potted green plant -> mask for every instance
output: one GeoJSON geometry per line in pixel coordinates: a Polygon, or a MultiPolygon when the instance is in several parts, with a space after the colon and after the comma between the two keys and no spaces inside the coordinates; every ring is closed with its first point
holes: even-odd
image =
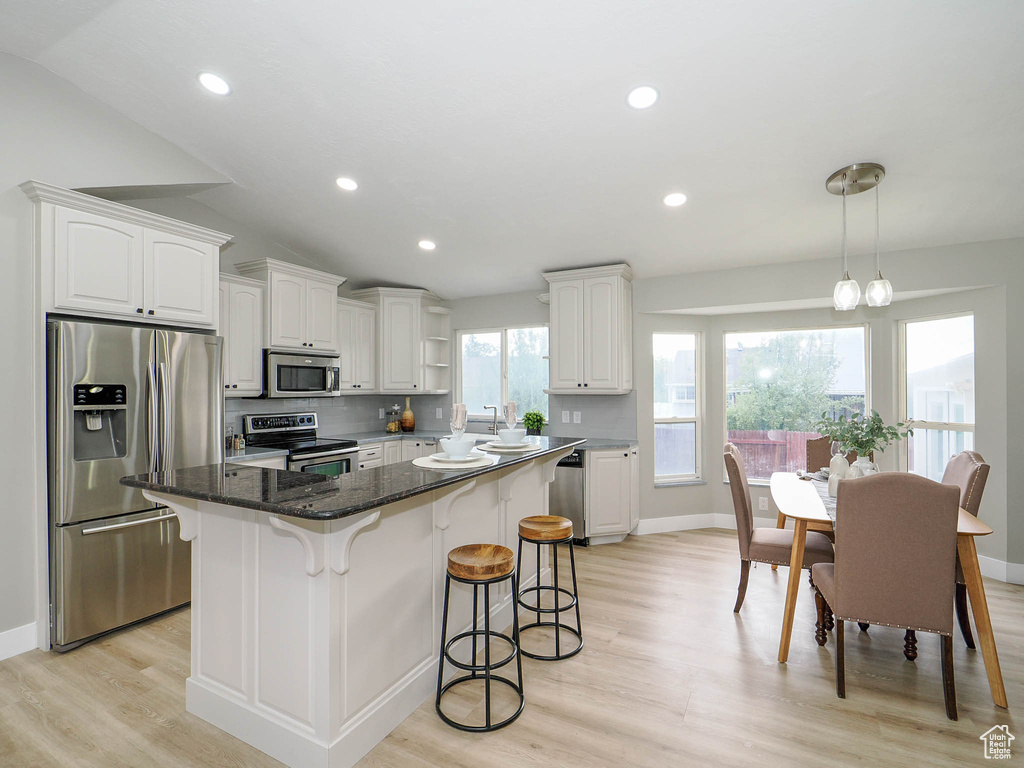
{"type": "Polygon", "coordinates": [[[836,419],[829,418],[826,413],[822,413],[822,419],[812,426],[818,433],[834,442],[838,442],[840,451],[845,454],[854,451],[859,455],[851,470],[850,476],[854,477],[875,472],[876,468],[868,457],[874,452],[881,453],[891,444],[913,434],[913,429],[901,422],[894,425],[886,425],[877,412],[872,410],[870,417],[855,412],[849,419],[843,414],[836,419]]]}
{"type": "Polygon", "coordinates": [[[532,435],[540,435],[545,423],[545,419],[542,413],[535,411],[528,411],[523,414],[522,419],[522,423],[527,430],[527,434],[532,435]]]}

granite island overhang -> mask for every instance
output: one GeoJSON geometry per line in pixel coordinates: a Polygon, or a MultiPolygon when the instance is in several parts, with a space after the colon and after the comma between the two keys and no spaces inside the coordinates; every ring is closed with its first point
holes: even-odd
{"type": "MultiPolygon", "coordinates": [[[[192,664],[186,687],[186,709],[290,766],[337,768],[354,764],[435,691],[446,556],[452,548],[471,543],[497,543],[516,550],[519,519],[548,512],[548,490],[557,462],[584,441],[580,439],[540,437],[533,453],[498,456],[490,467],[449,471],[424,470],[408,462],[332,477],[232,464],[218,464],[122,478],[122,484],[142,488],[146,497],[178,515],[182,540],[192,541],[192,664]]],[[[469,628],[473,617],[470,591],[457,596],[453,587],[450,627],[469,628]]],[[[513,597],[507,585],[492,606],[492,622],[499,627],[511,624],[513,597]]],[[[531,557],[519,576],[523,587],[536,583],[537,569],[531,557]]]]}

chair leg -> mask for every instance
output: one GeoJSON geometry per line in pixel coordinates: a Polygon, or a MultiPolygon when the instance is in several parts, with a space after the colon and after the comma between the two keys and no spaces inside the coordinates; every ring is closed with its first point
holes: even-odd
{"type": "Polygon", "coordinates": [[[844,620],[838,620],[836,627],[836,689],[838,698],[846,698],[845,679],[844,638],[844,620]]]}
{"type": "Polygon", "coordinates": [[[826,631],[831,631],[835,628],[835,624],[834,615],[832,610],[830,606],[825,602],[824,606],[825,610],[825,627],[826,631]]]}
{"type": "Polygon", "coordinates": [[[741,563],[741,569],[740,580],[738,588],[737,600],[734,606],[734,613],[738,613],[740,610],[745,597],[749,575],[750,565],[750,561],[744,560],[741,563]]]}
{"type": "Polygon", "coordinates": [[[861,631],[866,632],[867,632],[870,625],[869,623],[865,622],[858,622],[858,625],[861,631]]]}
{"type": "Polygon", "coordinates": [[[953,658],[953,645],[952,636],[942,635],[942,674],[946,715],[951,720],[956,721],[958,717],[957,713],[953,658]]]}
{"type": "Polygon", "coordinates": [[[970,649],[975,649],[975,644],[970,624],[968,609],[966,585],[957,583],[955,591],[955,603],[956,613],[961,633],[966,645],[970,649]]]}
{"type": "Polygon", "coordinates": [[[825,602],[820,592],[815,589],[815,603],[817,619],[815,626],[815,640],[819,646],[824,646],[827,641],[827,637],[825,629],[825,602]]]}
{"type": "Polygon", "coordinates": [[[907,629],[905,633],[905,640],[903,654],[910,661],[915,661],[918,656],[917,647],[917,642],[916,631],[907,629]]]}

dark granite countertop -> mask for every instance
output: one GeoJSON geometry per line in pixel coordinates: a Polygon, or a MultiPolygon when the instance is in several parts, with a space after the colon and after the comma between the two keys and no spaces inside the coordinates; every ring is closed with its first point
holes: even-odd
{"type": "Polygon", "coordinates": [[[585,442],[579,438],[533,437],[542,447],[540,451],[515,455],[496,455],[498,462],[488,467],[447,471],[423,469],[406,462],[350,473],[335,477],[248,466],[244,464],[215,464],[126,477],[121,479],[122,484],[156,492],[264,511],[287,516],[312,520],[332,520],[375,508],[500,469],[525,462],[585,442]]]}

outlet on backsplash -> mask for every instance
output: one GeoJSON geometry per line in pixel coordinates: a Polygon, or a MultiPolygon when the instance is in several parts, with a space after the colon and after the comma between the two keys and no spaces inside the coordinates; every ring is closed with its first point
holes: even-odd
{"type": "Polygon", "coordinates": [[[758,498],[759,511],[769,511],[769,499],[763,496],[758,498]]]}
{"type": "Polygon", "coordinates": [[[378,418],[380,419],[384,419],[385,417],[385,409],[383,408],[379,408],[379,414],[378,418]]]}
{"type": "Polygon", "coordinates": [[[444,418],[443,417],[443,408],[441,407],[437,407],[435,413],[435,418],[440,419],[444,418]]]}
{"type": "Polygon", "coordinates": [[[567,410],[561,410],[561,422],[564,424],[568,424],[570,420],[570,412],[567,410]]]}
{"type": "Polygon", "coordinates": [[[573,424],[581,424],[581,411],[573,411],[573,424]]]}

